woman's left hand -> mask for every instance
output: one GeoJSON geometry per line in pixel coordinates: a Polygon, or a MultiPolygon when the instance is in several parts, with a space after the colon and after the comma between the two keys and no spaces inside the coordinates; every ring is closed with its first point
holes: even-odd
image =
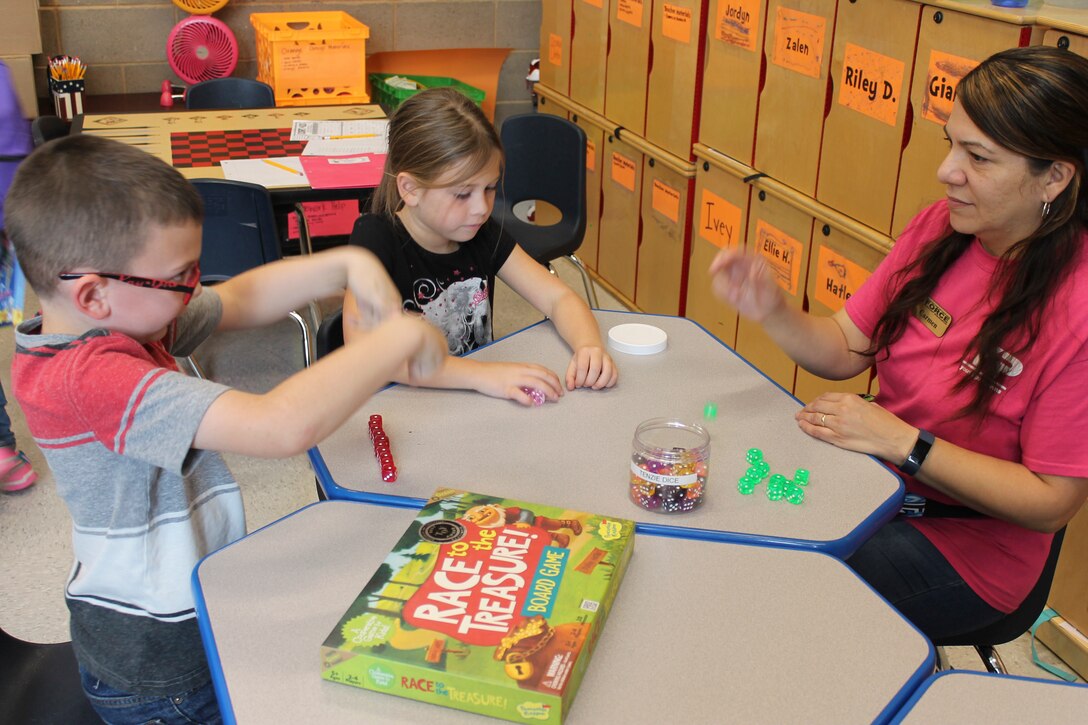
{"type": "Polygon", "coordinates": [[[811,436],[848,450],[875,455],[891,463],[898,465],[904,461],[916,442],[919,430],[880,406],[855,394],[830,392],[823,394],[811,401],[794,416],[801,430],[811,436]]]}

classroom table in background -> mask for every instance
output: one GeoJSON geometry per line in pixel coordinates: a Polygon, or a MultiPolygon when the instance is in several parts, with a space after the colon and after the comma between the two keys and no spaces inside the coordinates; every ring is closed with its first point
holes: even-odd
{"type": "MultiPolygon", "coordinates": [[[[645,323],[667,331],[667,350],[653,355],[631,355],[608,349],[620,370],[619,384],[611,390],[569,390],[558,402],[530,408],[473,392],[392,386],[377,394],[335,433],[310,452],[310,458],[328,497],[419,508],[437,487],[448,486],[482,493],[634,519],[644,533],[816,549],[844,558],[898,512],[903,490],[901,479],[876,459],[840,449],[805,435],[794,421],[799,402],[694,322],[683,318],[594,310],[605,340],[614,324],[645,323]],[[673,417],[702,424],[711,436],[709,474],[703,506],[693,511],[668,515],[640,508],[628,499],[633,434],[638,423],[655,417],[673,417]],[[797,468],[810,470],[810,481],[801,505],[767,499],[765,481],[750,495],[741,495],[736,484],[747,468],[746,451],[759,447],[773,472],[792,478],[797,468]],[[397,482],[384,482],[369,437],[368,421],[371,414],[381,414],[397,470],[397,482]],[[717,405],[716,418],[704,420],[706,403],[717,405]]],[[[540,362],[564,378],[571,354],[548,320],[471,353],[473,360],[540,362]]]]}
{"type": "Polygon", "coordinates": [[[895,723],[915,724],[976,722],[990,725],[1034,723],[1081,725],[1088,719],[1088,686],[1013,676],[949,670],[930,677],[924,682],[893,719],[895,723]]]}
{"type": "MultiPolygon", "coordinates": [[[[849,723],[883,721],[895,713],[933,668],[935,652],[927,640],[839,560],[816,552],[638,535],[627,571],[566,723],[770,722],[849,723]]],[[[198,615],[216,690],[227,722],[486,723],[490,718],[322,680],[321,644],[415,517],[414,511],[350,502],[329,501],[310,505],[206,557],[193,573],[198,615]]]]}

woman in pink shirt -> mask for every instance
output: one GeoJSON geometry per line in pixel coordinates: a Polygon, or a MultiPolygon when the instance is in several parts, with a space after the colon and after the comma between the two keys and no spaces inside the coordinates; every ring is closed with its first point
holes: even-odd
{"type": "Polygon", "coordinates": [[[936,172],[947,197],[924,210],[910,223],[872,277],[831,317],[813,317],[790,305],[760,257],[724,249],[709,267],[716,296],[755,321],[804,369],[830,379],[848,379],[874,365],[880,382],[880,394],[872,404],[855,395],[828,392],[809,402],[795,417],[803,432],[836,446],[880,457],[901,470],[910,499],[925,503],[923,515],[897,517],[858,549],[846,562],[933,640],[982,628],[1016,609],[1038,579],[1054,533],[1072,518],[1088,496],[1088,288],[1088,155],[1088,59],[1049,46],[1007,50],[988,58],[962,79],[945,129],[950,151],[936,172]]]}

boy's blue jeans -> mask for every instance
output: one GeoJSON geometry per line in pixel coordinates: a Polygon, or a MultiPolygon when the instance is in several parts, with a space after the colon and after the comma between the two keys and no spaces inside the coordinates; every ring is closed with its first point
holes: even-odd
{"type": "Polygon", "coordinates": [[[222,721],[212,682],[190,691],[172,696],[155,696],[135,695],[114,689],[80,667],[82,686],[92,706],[100,717],[109,725],[219,725],[222,721]]]}

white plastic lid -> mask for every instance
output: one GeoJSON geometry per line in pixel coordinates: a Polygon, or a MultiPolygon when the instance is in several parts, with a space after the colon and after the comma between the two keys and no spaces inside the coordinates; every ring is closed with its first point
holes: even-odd
{"type": "Polygon", "coordinates": [[[615,326],[610,329],[608,334],[610,346],[621,352],[638,355],[646,355],[655,354],[666,349],[667,345],[667,335],[664,330],[653,326],[639,323],[628,323],[615,326]]]}

